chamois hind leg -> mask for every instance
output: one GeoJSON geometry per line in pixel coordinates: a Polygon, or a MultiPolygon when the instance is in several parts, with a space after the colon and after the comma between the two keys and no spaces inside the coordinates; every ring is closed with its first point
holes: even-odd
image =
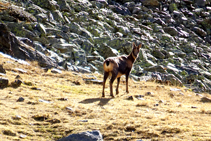
{"type": "Polygon", "coordinates": [[[129,93],[128,88],[128,80],[129,74],[126,74],[126,92],[129,93]]]}
{"type": "Polygon", "coordinates": [[[104,72],[103,87],[102,96],[103,97],[105,97],[105,91],[104,93],[105,85],[106,81],[109,75],[109,72],[104,72]]]}
{"type": "Polygon", "coordinates": [[[113,92],[113,83],[117,76],[117,74],[113,72],[112,75],[111,79],[110,80],[110,96],[113,97],[114,97],[113,92]]]}
{"type": "Polygon", "coordinates": [[[120,77],[118,78],[117,79],[117,85],[116,90],[116,94],[119,94],[119,89],[118,91],[120,81],[120,77]]]}

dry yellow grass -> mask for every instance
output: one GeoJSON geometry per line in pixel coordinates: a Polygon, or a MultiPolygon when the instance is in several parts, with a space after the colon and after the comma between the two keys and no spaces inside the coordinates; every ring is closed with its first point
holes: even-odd
{"type": "MultiPolygon", "coordinates": [[[[136,82],[130,79],[129,82],[129,94],[125,93],[125,85],[122,81],[120,84],[120,94],[113,99],[109,97],[109,91],[108,82],[106,85],[106,98],[101,98],[102,85],[96,84],[86,84],[82,78],[86,78],[88,74],[77,74],[73,72],[69,72],[63,71],[62,74],[54,74],[49,71],[45,72],[43,69],[39,68],[35,62],[28,62],[32,65],[23,65],[10,59],[5,58],[0,55],[0,60],[7,72],[6,76],[12,83],[18,74],[24,83],[19,88],[8,87],[0,90],[1,93],[0,98],[0,140],[33,140],[35,141],[56,140],[69,134],[90,130],[100,130],[105,141],[110,140],[135,140],[139,139],[148,140],[184,140],[211,140],[211,103],[203,103],[199,101],[201,97],[192,92],[184,87],[177,87],[162,85],[152,82],[136,82]],[[145,95],[141,101],[134,97],[138,95],[145,95]],[[20,68],[27,71],[26,73],[21,73],[15,69],[20,68]],[[26,100],[22,102],[17,102],[18,97],[22,97],[26,100]],[[182,91],[171,91],[170,88],[177,88],[182,91]],[[128,96],[132,96],[134,100],[127,100],[128,96]],[[50,103],[41,102],[40,100],[50,101],[50,103]]],[[[102,80],[102,75],[96,74],[92,74],[100,80],[102,80]]],[[[201,94],[210,98],[210,94],[201,94]]]]}

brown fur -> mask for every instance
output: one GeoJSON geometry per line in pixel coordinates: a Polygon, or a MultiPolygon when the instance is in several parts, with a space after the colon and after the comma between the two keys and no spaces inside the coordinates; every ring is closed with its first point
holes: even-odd
{"type": "Polygon", "coordinates": [[[126,75],[126,92],[129,93],[128,88],[128,78],[133,65],[133,64],[138,56],[141,45],[141,44],[138,46],[136,46],[134,42],[132,45],[133,48],[131,53],[127,56],[112,57],[107,58],[104,62],[103,64],[104,72],[103,86],[102,97],[105,97],[105,93],[104,92],[106,80],[108,77],[109,76],[111,77],[110,84],[110,94],[113,98],[114,97],[113,92],[113,82],[117,77],[117,83],[116,94],[120,93],[119,92],[118,90],[120,79],[120,78],[122,75],[126,75]]]}

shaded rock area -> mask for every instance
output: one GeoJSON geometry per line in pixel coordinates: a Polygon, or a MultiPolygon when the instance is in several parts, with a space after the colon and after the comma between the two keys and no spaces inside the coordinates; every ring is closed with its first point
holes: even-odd
{"type": "Polygon", "coordinates": [[[211,92],[211,82],[210,65],[211,51],[210,47],[211,41],[211,2],[208,0],[169,1],[165,0],[160,1],[158,0],[123,0],[119,1],[115,0],[87,0],[83,1],[77,0],[70,1],[64,0],[50,0],[42,1],[34,0],[28,1],[4,0],[0,2],[0,51],[20,59],[26,60],[37,60],[42,67],[61,69],[86,73],[98,72],[103,73],[102,63],[107,57],[128,54],[131,50],[131,46],[132,42],[143,43],[139,56],[132,71],[132,78],[136,80],[150,80],[144,78],[155,76],[162,83],[168,83],[174,85],[183,85],[190,88],[196,92],[211,92]]]}
{"type": "Polygon", "coordinates": [[[101,131],[96,130],[92,131],[83,132],[76,134],[72,134],[57,141],[80,141],[78,140],[83,141],[103,141],[103,138],[101,133],[99,132],[101,131]]]}

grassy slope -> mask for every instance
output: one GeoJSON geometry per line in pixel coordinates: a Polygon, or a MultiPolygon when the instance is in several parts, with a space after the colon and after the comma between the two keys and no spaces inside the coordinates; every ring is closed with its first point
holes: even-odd
{"type": "MultiPolygon", "coordinates": [[[[54,74],[49,71],[46,72],[38,67],[36,63],[30,62],[30,66],[26,65],[22,65],[9,59],[3,58],[0,54],[0,64],[3,64],[7,72],[7,78],[12,82],[18,74],[25,83],[17,88],[9,87],[0,90],[1,93],[0,98],[0,140],[54,140],[72,133],[76,133],[89,130],[100,130],[105,140],[134,140],[138,139],[173,140],[211,140],[211,103],[204,103],[200,102],[200,97],[185,88],[177,87],[182,91],[169,91],[173,86],[162,85],[151,82],[136,82],[129,80],[129,86],[130,94],[125,94],[125,85],[122,80],[120,84],[120,94],[113,99],[109,98],[109,93],[108,82],[106,86],[106,98],[101,98],[102,85],[96,84],[87,84],[82,80],[88,76],[85,74],[76,74],[72,72],[62,72],[62,74],[54,74]],[[145,95],[144,100],[139,100],[135,98],[132,100],[126,100],[128,96],[135,96],[138,95],[145,95]],[[15,68],[21,68],[27,71],[27,73],[22,73],[15,71],[15,68]],[[53,103],[48,103],[40,102],[39,99],[51,101],[53,103]],[[19,97],[26,99],[22,102],[16,102],[19,97]],[[33,86],[42,90],[32,90],[33,86]],[[62,98],[67,98],[67,101],[59,100],[62,98]],[[152,92],[152,95],[146,95],[147,92],[152,92]],[[66,107],[72,108],[72,111],[67,109],[66,107]],[[22,119],[17,119],[17,114],[22,119]],[[21,135],[27,136],[21,139],[21,135]],[[88,119],[88,123],[83,121],[88,119]],[[182,92],[185,96],[181,95],[182,92]],[[157,106],[154,104],[160,104],[157,106]],[[196,106],[197,108],[191,107],[196,106]]],[[[93,74],[100,80],[102,80],[102,75],[93,74]]],[[[211,96],[207,94],[202,94],[210,98],[211,96]]]]}

